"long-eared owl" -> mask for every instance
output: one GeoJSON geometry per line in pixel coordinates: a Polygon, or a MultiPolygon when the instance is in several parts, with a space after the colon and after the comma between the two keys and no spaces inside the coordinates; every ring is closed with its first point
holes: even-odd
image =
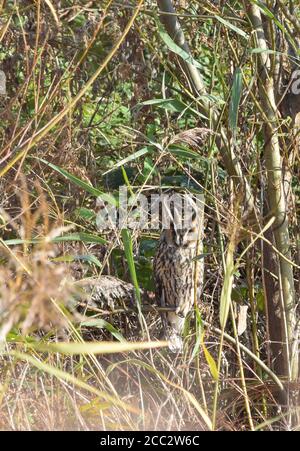
{"type": "Polygon", "coordinates": [[[199,302],[202,287],[203,269],[203,261],[194,258],[202,253],[203,209],[203,201],[195,198],[189,194],[177,194],[168,197],[168,202],[162,202],[163,213],[162,228],[160,239],[153,265],[156,292],[156,296],[161,306],[175,308],[162,316],[165,337],[169,340],[171,350],[178,353],[182,348],[182,334],[186,316],[193,308],[196,302],[199,302]]]}

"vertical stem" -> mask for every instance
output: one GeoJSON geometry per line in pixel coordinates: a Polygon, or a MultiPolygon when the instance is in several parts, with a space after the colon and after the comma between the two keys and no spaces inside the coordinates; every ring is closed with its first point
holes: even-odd
{"type": "MultiPolygon", "coordinates": [[[[260,8],[254,3],[244,2],[255,35],[257,47],[267,51],[257,55],[257,69],[260,100],[267,119],[264,125],[264,157],[267,176],[267,186],[266,205],[268,209],[268,214],[275,217],[273,232],[276,249],[288,259],[291,260],[289,228],[283,177],[283,167],[280,149],[278,131],[278,113],[275,99],[274,78],[271,68],[267,42],[265,37],[260,8]]],[[[294,288],[293,268],[290,262],[279,255],[278,286],[281,309],[280,321],[283,344],[283,365],[284,375],[288,381],[296,381],[298,377],[298,354],[294,352],[298,338],[296,328],[296,308],[294,288]]],[[[273,250],[269,249],[269,253],[274,254],[273,250]]],[[[269,293],[273,297],[276,293],[269,293]]],[[[272,307],[272,302],[268,305],[272,307]]]]}
{"type": "MultiPolygon", "coordinates": [[[[247,210],[252,211],[254,204],[253,195],[247,179],[244,177],[239,160],[235,154],[226,135],[226,131],[222,128],[216,138],[216,143],[221,155],[228,174],[233,177],[235,183],[243,183],[245,191],[245,201],[247,210]]],[[[199,70],[192,64],[184,61],[182,66],[193,88],[194,92],[197,97],[201,95],[201,100],[197,103],[200,113],[207,117],[208,126],[217,129],[218,121],[218,116],[211,102],[205,97],[207,90],[199,70]]],[[[188,53],[191,53],[183,32],[181,27],[171,0],[157,0],[160,12],[160,20],[164,25],[168,33],[175,43],[188,53]]]]}

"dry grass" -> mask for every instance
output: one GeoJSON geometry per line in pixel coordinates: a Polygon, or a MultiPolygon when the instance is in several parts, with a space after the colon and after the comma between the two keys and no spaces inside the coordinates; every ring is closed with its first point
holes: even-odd
{"type": "MultiPolygon", "coordinates": [[[[241,2],[177,2],[184,31],[195,59],[200,62],[207,96],[196,96],[185,73],[183,59],[162,38],[156,23],[157,1],[138,2],[139,12],[128,1],[122,9],[119,2],[40,2],[0,2],[0,67],[7,77],[7,95],[0,98],[0,430],[237,430],[262,429],[291,429],[290,406],[281,389],[286,380],[275,375],[266,308],[261,230],[272,225],[272,215],[266,217],[266,179],[263,132],[266,127],[265,111],[259,100],[257,59],[260,54],[248,51],[256,45],[241,2]],[[124,236],[117,230],[99,234],[95,224],[95,199],[101,191],[111,192],[125,182],[130,192],[154,193],[172,180],[177,187],[199,190],[205,194],[205,281],[203,298],[192,314],[186,328],[184,353],[175,357],[159,340],[161,323],[159,315],[151,312],[144,313],[144,323],[134,310],[125,312],[123,304],[105,307],[105,313],[76,307],[82,293],[77,288],[83,280],[97,279],[103,274],[119,277],[130,285],[136,269],[143,296],[154,297],[151,281],[151,252],[159,235],[134,230],[127,237],[127,250],[124,236]],[[238,102],[230,105],[236,68],[241,69],[242,82],[238,102]],[[203,104],[214,106],[217,121],[209,110],[209,122],[203,116],[203,104]],[[220,301],[222,323],[227,321],[226,330],[220,330],[220,301]],[[248,184],[252,202],[243,190],[248,184]],[[231,144],[224,152],[222,139],[231,144]],[[143,255],[141,248],[146,240],[148,246],[143,255]],[[113,315],[114,307],[124,311],[113,315]]],[[[279,91],[278,134],[289,187],[287,217],[290,223],[291,256],[296,290],[300,293],[299,207],[299,133],[292,129],[286,100],[279,91]]],[[[280,53],[284,79],[299,60],[286,58],[287,49],[274,48],[269,50],[274,66],[280,53]]],[[[287,19],[284,8],[277,18],[282,22],[280,39],[272,35],[269,45],[293,38],[297,30],[292,21],[288,32],[283,32],[287,19]]],[[[266,15],[271,35],[278,26],[270,15],[266,15]]],[[[299,394],[298,380],[288,386],[290,393],[299,394]]],[[[299,104],[297,100],[290,113],[297,113],[299,104]]],[[[276,245],[272,244],[273,255],[277,260],[276,245]]],[[[128,303],[135,302],[131,293],[128,303]]]]}
{"type": "MultiPolygon", "coordinates": [[[[30,195],[24,178],[18,193],[19,210],[15,217],[5,216],[7,225],[20,235],[21,244],[12,246],[9,241],[2,242],[2,253],[5,263],[1,268],[1,315],[2,335],[6,340],[1,358],[1,406],[0,429],[7,430],[204,430],[211,428],[211,414],[213,406],[215,381],[213,375],[219,348],[220,337],[207,327],[202,343],[198,341],[199,334],[203,336],[203,330],[192,315],[186,337],[184,354],[176,356],[166,348],[159,350],[121,352],[109,355],[101,353],[101,342],[113,340],[112,345],[117,345],[119,339],[127,338],[132,342],[144,341],[147,336],[154,340],[159,338],[161,327],[159,315],[152,313],[145,314],[148,333],[141,331],[137,313],[101,314],[92,311],[74,310],[79,294],[74,278],[79,282],[85,274],[76,263],[66,264],[67,256],[78,250],[75,244],[57,244],[52,240],[69,229],[58,228],[49,215],[53,208],[38,184],[34,195],[30,195]],[[74,343],[74,356],[46,348],[57,341],[74,343]],[[93,341],[99,344],[99,353],[81,353],[79,345],[93,341]]],[[[238,374],[238,363],[235,345],[225,341],[222,353],[222,371],[219,375],[219,406],[216,419],[217,429],[224,430],[248,429],[242,380],[238,374]]],[[[271,411],[276,412],[276,405],[273,396],[277,389],[273,382],[262,380],[250,357],[243,353],[243,364],[252,416],[256,425],[263,423],[271,411]]],[[[212,322],[219,309],[213,302],[213,292],[220,290],[216,262],[212,259],[207,264],[206,294],[201,307],[201,316],[212,322]]],[[[112,248],[119,245],[117,240],[106,248],[103,260],[107,260],[112,248]]]]}

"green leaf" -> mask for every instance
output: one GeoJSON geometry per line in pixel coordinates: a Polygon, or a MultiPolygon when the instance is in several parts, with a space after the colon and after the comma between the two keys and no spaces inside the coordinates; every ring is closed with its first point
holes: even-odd
{"type": "Polygon", "coordinates": [[[63,236],[54,238],[52,241],[55,242],[76,241],[90,243],[101,244],[105,244],[109,243],[103,238],[97,235],[94,235],[83,232],[81,232],[75,233],[77,232],[69,234],[63,236]]]}
{"type": "Polygon", "coordinates": [[[217,20],[228,28],[232,30],[241,36],[247,39],[249,37],[247,33],[242,30],[226,20],[221,17],[217,15],[215,15],[215,17],[217,20]]]}
{"type": "Polygon", "coordinates": [[[146,182],[148,182],[147,181],[151,175],[158,175],[158,171],[156,167],[153,163],[152,159],[148,157],[146,157],[144,161],[143,170],[142,169],[142,174],[140,174],[139,179],[141,179],[142,183],[142,184],[146,182]]]}
{"type": "Polygon", "coordinates": [[[83,207],[79,207],[81,208],[75,209],[74,214],[86,220],[93,220],[95,217],[95,213],[93,210],[83,207]]]}
{"type": "Polygon", "coordinates": [[[164,42],[171,51],[179,56],[187,63],[191,64],[195,67],[201,69],[202,69],[202,65],[195,60],[188,52],[184,50],[173,41],[173,40],[165,30],[161,24],[157,22],[159,35],[164,42]]]}
{"type": "Polygon", "coordinates": [[[103,319],[99,318],[90,318],[80,323],[81,326],[94,327],[101,329],[105,329],[109,331],[118,341],[122,342],[126,341],[120,332],[111,324],[103,319]]]}
{"type": "Polygon", "coordinates": [[[238,117],[238,113],[241,96],[242,90],[243,85],[242,72],[240,68],[237,68],[234,74],[233,83],[231,94],[230,104],[229,111],[229,124],[230,128],[234,131],[236,131],[237,127],[238,117]]]}
{"type": "Polygon", "coordinates": [[[147,106],[153,105],[164,108],[164,109],[169,111],[172,112],[176,112],[180,113],[186,109],[186,105],[184,103],[177,99],[170,98],[168,99],[153,99],[149,100],[139,103],[139,106],[147,106]]]}
{"type": "Polygon", "coordinates": [[[295,50],[297,49],[298,51],[298,46],[294,38],[290,33],[288,27],[284,26],[277,18],[273,13],[266,5],[264,2],[257,0],[250,0],[254,3],[260,8],[264,15],[265,15],[271,19],[282,32],[284,35],[288,36],[288,39],[292,44],[295,50]]]}
{"type": "Polygon", "coordinates": [[[105,175],[119,167],[123,166],[124,165],[129,162],[133,161],[137,159],[143,155],[148,154],[150,150],[149,151],[149,147],[144,147],[138,151],[116,163],[112,168],[102,174],[105,175]]]}
{"type": "Polygon", "coordinates": [[[51,261],[58,262],[66,262],[70,263],[76,261],[84,261],[95,265],[101,269],[102,265],[100,261],[93,255],[63,255],[63,256],[52,258],[51,261]]]}
{"type": "Polygon", "coordinates": [[[265,290],[261,289],[257,292],[256,296],[256,300],[257,306],[259,311],[264,312],[265,308],[265,300],[264,291],[265,290]]]}
{"type": "Polygon", "coordinates": [[[234,287],[232,290],[232,300],[238,303],[243,303],[248,297],[248,288],[245,286],[237,286],[239,287],[234,287]]]}
{"type": "Polygon", "coordinates": [[[83,189],[88,192],[96,196],[101,196],[102,192],[98,190],[91,185],[86,182],[83,181],[77,177],[73,175],[64,169],[60,167],[41,158],[36,158],[63,176],[67,179],[83,189]]]}
{"type": "Polygon", "coordinates": [[[170,146],[168,149],[169,152],[179,157],[185,158],[200,159],[201,159],[201,157],[197,152],[187,149],[174,147],[170,146]]]}
{"type": "Polygon", "coordinates": [[[67,171],[52,163],[48,162],[42,158],[34,157],[45,164],[57,172],[76,185],[83,189],[87,192],[97,197],[101,196],[102,199],[108,202],[108,203],[112,205],[117,206],[117,202],[116,200],[113,196],[103,192],[95,188],[91,185],[89,183],[85,182],[67,171]]]}
{"type": "Polygon", "coordinates": [[[286,33],[286,31],[284,27],[281,23],[274,15],[272,11],[262,2],[258,0],[252,0],[261,10],[263,13],[265,15],[271,19],[273,20],[280,30],[284,33],[286,33]]]}
{"type": "Polygon", "coordinates": [[[139,286],[137,278],[134,260],[133,255],[133,250],[132,239],[130,233],[127,229],[122,229],[121,234],[123,242],[126,259],[128,264],[129,270],[133,284],[135,288],[136,295],[138,300],[138,307],[141,303],[141,295],[139,286]]]}
{"type": "Polygon", "coordinates": [[[262,53],[273,54],[283,54],[282,52],[278,52],[274,50],[261,48],[254,48],[249,50],[250,54],[258,54],[262,53]]]}
{"type": "MultiPolygon", "coordinates": [[[[188,105],[181,101],[177,99],[170,98],[168,99],[153,99],[149,100],[139,103],[139,106],[150,105],[154,105],[164,109],[172,113],[182,113],[181,116],[186,112],[192,113],[194,115],[198,117],[207,118],[202,114],[200,113],[189,105],[188,105]]],[[[204,97],[206,96],[202,96],[200,97],[204,97]]]]}

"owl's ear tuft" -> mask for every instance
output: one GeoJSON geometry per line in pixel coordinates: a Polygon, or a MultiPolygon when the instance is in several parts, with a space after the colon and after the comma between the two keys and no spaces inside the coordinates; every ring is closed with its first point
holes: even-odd
{"type": "Polygon", "coordinates": [[[194,222],[195,221],[197,217],[197,213],[196,209],[193,208],[192,215],[192,221],[194,222]]]}

